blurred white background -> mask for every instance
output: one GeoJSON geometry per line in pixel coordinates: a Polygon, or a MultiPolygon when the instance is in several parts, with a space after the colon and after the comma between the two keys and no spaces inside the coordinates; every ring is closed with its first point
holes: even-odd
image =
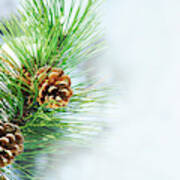
{"type": "Polygon", "coordinates": [[[126,0],[118,1],[116,0],[106,1],[104,22],[107,29],[107,39],[109,47],[109,51],[102,58],[103,69],[108,72],[111,79],[115,82],[120,84],[128,91],[119,97],[119,112],[109,110],[109,126],[112,131],[107,133],[100,145],[93,148],[92,152],[87,152],[77,157],[71,158],[64,165],[59,174],[60,179],[67,180],[111,180],[109,179],[118,180],[167,180],[180,180],[180,173],[179,169],[180,165],[180,87],[180,27],[180,1],[176,0],[153,0],[149,1],[141,0],[126,0]]]}
{"type": "Polygon", "coordinates": [[[10,16],[8,15],[12,13],[15,12],[17,4],[17,0],[0,0],[0,19],[1,17],[5,17],[10,16]]]}
{"type": "MultiPolygon", "coordinates": [[[[180,29],[180,0],[153,0],[149,1],[141,0],[109,0],[105,3],[104,12],[104,24],[106,27],[106,36],[109,48],[105,54],[101,57],[103,66],[99,67],[99,71],[104,71],[109,80],[120,85],[126,92],[121,94],[118,98],[118,110],[108,109],[109,113],[108,120],[109,131],[105,132],[98,141],[98,145],[87,151],[78,153],[64,159],[54,171],[49,173],[47,180],[117,180],[180,180],[180,173],[179,169],[180,165],[180,97],[180,29]]],[[[5,4],[11,0],[0,0],[0,13],[8,13],[5,9],[5,4]]]]}

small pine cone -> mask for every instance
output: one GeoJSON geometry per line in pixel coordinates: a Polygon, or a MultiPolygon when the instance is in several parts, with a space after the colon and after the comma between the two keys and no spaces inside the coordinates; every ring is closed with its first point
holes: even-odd
{"type": "Polygon", "coordinates": [[[12,163],[15,157],[20,154],[23,150],[23,144],[24,140],[19,128],[15,125],[11,123],[4,123],[0,121],[0,168],[4,167],[12,163]]]}
{"type": "Polygon", "coordinates": [[[31,75],[30,72],[28,72],[26,68],[24,67],[26,66],[22,66],[22,74],[17,78],[23,82],[22,86],[22,90],[21,90],[23,94],[26,98],[25,99],[25,104],[30,104],[29,102],[30,96],[29,92],[27,91],[31,89],[32,81],[31,75]]]}
{"type": "Polygon", "coordinates": [[[39,83],[39,92],[37,100],[40,105],[44,104],[45,103],[49,103],[47,106],[47,108],[57,108],[65,106],[68,104],[70,98],[73,94],[73,93],[70,87],[71,85],[71,81],[69,77],[70,76],[64,75],[64,74],[63,70],[60,68],[53,68],[45,66],[39,69],[36,75],[36,77],[39,83]]]}
{"type": "Polygon", "coordinates": [[[0,176],[0,180],[8,180],[2,173],[0,176]]]}
{"type": "Polygon", "coordinates": [[[22,68],[23,78],[22,76],[22,81],[25,81],[23,82],[30,86],[32,81],[31,78],[31,76],[30,71],[29,73],[25,67],[24,65],[22,68]]]}

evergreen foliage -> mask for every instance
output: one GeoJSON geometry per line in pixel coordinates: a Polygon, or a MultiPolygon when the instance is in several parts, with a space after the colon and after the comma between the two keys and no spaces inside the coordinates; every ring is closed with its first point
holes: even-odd
{"type": "Polygon", "coordinates": [[[48,156],[53,153],[62,152],[60,142],[72,144],[76,142],[81,143],[85,143],[84,139],[93,132],[98,132],[102,125],[94,120],[95,110],[105,102],[106,90],[99,86],[95,77],[87,77],[89,69],[85,70],[81,68],[81,64],[87,60],[92,59],[96,53],[102,50],[104,42],[102,40],[103,35],[99,19],[101,0],[96,0],[25,0],[21,2],[21,7],[16,15],[12,16],[10,20],[4,20],[0,26],[3,41],[13,53],[11,53],[2,45],[0,52],[0,119],[5,122],[7,121],[19,125],[24,136],[25,140],[25,149],[23,153],[17,157],[15,163],[0,170],[11,180],[21,179],[25,180],[34,179],[42,179],[42,174],[35,172],[36,157],[43,155],[48,159],[48,156]],[[64,107],[53,109],[47,108],[47,104],[39,105],[36,101],[38,93],[38,83],[35,75],[38,69],[45,66],[60,68],[71,78],[73,94],[68,105],[64,107]],[[29,85],[24,74],[24,69],[32,77],[33,86],[29,85]],[[32,97],[32,103],[28,104],[27,95],[32,97]],[[91,114],[91,119],[87,121],[89,114],[91,114]]]}

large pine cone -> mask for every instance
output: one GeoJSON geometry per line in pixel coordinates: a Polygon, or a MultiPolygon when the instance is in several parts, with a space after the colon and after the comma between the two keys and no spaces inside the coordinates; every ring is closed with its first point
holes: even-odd
{"type": "Polygon", "coordinates": [[[65,106],[68,104],[69,100],[73,93],[70,87],[71,85],[71,81],[69,77],[70,76],[64,75],[64,74],[63,70],[60,68],[54,68],[46,66],[39,69],[36,75],[36,79],[38,80],[39,84],[39,92],[37,100],[40,105],[45,104],[43,103],[48,103],[47,107],[50,108],[57,108],[65,106]]]}
{"type": "Polygon", "coordinates": [[[23,144],[24,140],[19,128],[15,125],[10,123],[4,123],[0,121],[0,166],[1,168],[6,166],[12,163],[15,157],[20,154],[23,150],[23,144]]]}

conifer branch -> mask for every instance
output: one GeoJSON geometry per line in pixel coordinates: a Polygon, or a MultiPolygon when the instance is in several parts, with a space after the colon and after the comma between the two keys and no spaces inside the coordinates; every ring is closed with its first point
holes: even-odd
{"type": "MultiPolygon", "coordinates": [[[[93,132],[98,132],[102,124],[92,120],[88,121],[86,120],[89,113],[93,114],[97,106],[104,104],[106,95],[105,90],[98,86],[96,78],[87,79],[86,75],[89,71],[80,69],[80,64],[88,60],[104,47],[102,39],[103,35],[98,17],[101,0],[71,0],[67,1],[63,0],[23,0],[17,15],[13,16],[8,21],[4,20],[0,27],[0,29],[3,34],[2,38],[5,44],[1,46],[0,57],[0,119],[2,123],[9,122],[19,126],[24,137],[24,152],[16,158],[16,163],[1,169],[9,179],[32,179],[40,176],[34,169],[35,158],[43,154],[48,155],[58,151],[60,147],[58,142],[85,142],[84,139],[93,132]]],[[[4,158],[0,151],[0,164],[4,158]]],[[[0,124],[0,129],[4,126],[0,124]]],[[[0,139],[4,138],[5,134],[0,139]]]]}

